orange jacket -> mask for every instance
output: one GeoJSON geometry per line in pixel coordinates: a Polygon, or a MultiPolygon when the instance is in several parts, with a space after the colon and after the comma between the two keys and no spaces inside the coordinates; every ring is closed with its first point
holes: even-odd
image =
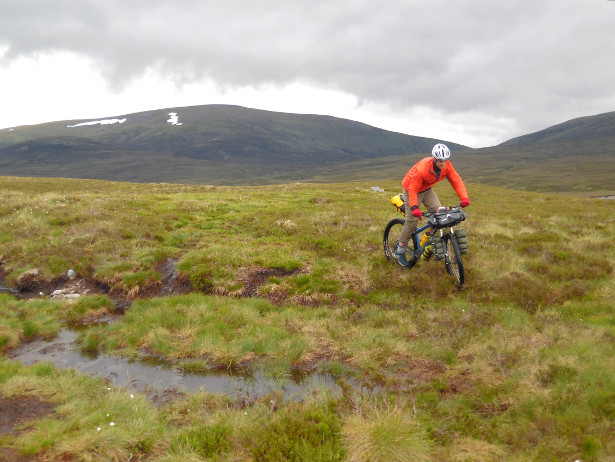
{"type": "Polygon", "coordinates": [[[435,184],[446,177],[461,200],[469,197],[463,182],[460,176],[455,170],[449,160],[441,171],[439,176],[436,180],[436,174],[433,164],[434,157],[427,157],[416,163],[407,173],[402,181],[403,188],[408,192],[409,202],[408,207],[418,206],[417,194],[430,188],[435,184]]]}

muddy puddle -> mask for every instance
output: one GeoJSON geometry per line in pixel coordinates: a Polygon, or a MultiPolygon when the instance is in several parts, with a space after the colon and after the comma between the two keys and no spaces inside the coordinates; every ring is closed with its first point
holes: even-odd
{"type": "Polygon", "coordinates": [[[10,353],[10,358],[29,366],[40,361],[48,361],[59,367],[75,369],[82,373],[105,378],[114,386],[146,393],[152,399],[157,400],[179,393],[191,393],[203,390],[212,393],[226,394],[249,402],[273,392],[281,392],[286,399],[300,400],[314,390],[327,390],[338,394],[340,390],[335,378],[331,374],[321,373],[295,373],[281,381],[267,377],[260,371],[249,374],[218,372],[187,372],[155,360],[133,361],[105,354],[90,354],[80,351],[75,343],[79,332],[64,328],[55,339],[34,341],[22,345],[10,353]]]}
{"type": "MultiPolygon", "coordinates": [[[[75,369],[82,373],[105,378],[111,385],[146,393],[152,400],[167,400],[180,393],[192,393],[201,390],[233,396],[248,402],[274,392],[281,392],[286,399],[300,400],[314,390],[342,393],[334,376],[327,373],[294,371],[280,381],[267,376],[261,371],[246,373],[215,371],[195,372],[178,369],[165,362],[153,359],[132,361],[124,358],[101,353],[93,354],[81,351],[75,343],[79,333],[76,329],[64,328],[55,339],[33,341],[22,345],[10,353],[10,358],[29,366],[40,361],[48,361],[59,367],[75,369]]],[[[6,288],[0,270],[0,293],[7,293],[25,299],[40,297],[59,298],[74,298],[95,293],[107,293],[115,306],[115,314],[121,314],[130,307],[130,301],[115,297],[92,282],[78,277],[73,278],[63,277],[45,287],[34,284],[26,284],[27,290],[6,288]]],[[[190,292],[191,288],[186,278],[181,276],[176,266],[176,260],[168,259],[155,268],[163,275],[160,285],[152,288],[148,293],[140,293],[138,297],[178,295],[190,292]]],[[[255,296],[260,285],[271,275],[285,275],[272,269],[252,268],[241,273],[238,277],[244,284],[244,291],[237,296],[255,296]]],[[[344,377],[347,384],[358,391],[362,388],[356,380],[344,377]]],[[[105,323],[111,321],[103,318],[98,321],[105,323]]]]}

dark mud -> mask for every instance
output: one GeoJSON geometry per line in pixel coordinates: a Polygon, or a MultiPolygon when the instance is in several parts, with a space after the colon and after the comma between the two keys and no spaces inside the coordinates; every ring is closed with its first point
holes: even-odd
{"type": "MultiPolygon", "coordinates": [[[[0,293],[6,293],[21,299],[28,299],[44,297],[53,298],[75,299],[85,295],[96,294],[103,294],[108,296],[114,304],[116,314],[123,314],[125,310],[129,308],[133,300],[187,294],[194,291],[188,277],[177,269],[177,260],[170,258],[157,264],[154,268],[161,276],[161,280],[149,283],[142,287],[136,287],[129,291],[118,287],[111,287],[105,283],[77,275],[72,278],[65,274],[52,280],[47,280],[35,270],[28,274],[23,275],[15,288],[6,287],[3,270],[0,260],[0,293]]],[[[255,297],[260,296],[259,289],[272,277],[278,277],[282,278],[295,274],[300,270],[288,271],[277,268],[248,267],[239,269],[236,278],[237,282],[241,283],[242,288],[235,292],[230,292],[224,288],[213,288],[210,293],[218,295],[240,297],[255,297]]],[[[278,305],[288,301],[289,297],[284,291],[278,291],[265,295],[271,302],[278,305]]],[[[296,300],[291,301],[310,305],[310,301],[296,300]]]]}
{"type": "Polygon", "coordinates": [[[202,390],[212,393],[224,394],[250,402],[273,392],[281,392],[285,398],[299,400],[316,389],[340,392],[333,375],[321,373],[304,373],[296,372],[281,380],[267,377],[260,370],[253,373],[222,372],[218,371],[196,372],[183,371],[158,360],[132,361],[119,357],[103,354],[89,354],[81,352],[74,344],[79,332],[64,328],[53,340],[40,340],[27,343],[10,352],[9,358],[30,365],[40,361],[48,361],[59,367],[75,369],[82,373],[104,378],[110,386],[115,386],[146,393],[153,401],[165,401],[180,393],[191,393],[202,390]]]}
{"type": "Polygon", "coordinates": [[[170,258],[158,264],[154,269],[159,272],[162,276],[161,284],[155,296],[162,296],[186,294],[192,291],[192,286],[187,276],[177,270],[177,260],[170,258]]]}
{"type": "Polygon", "coordinates": [[[7,398],[0,394],[0,408],[2,411],[0,414],[0,435],[16,434],[19,433],[21,425],[30,421],[38,419],[45,415],[50,414],[56,405],[41,400],[37,397],[26,396],[24,397],[7,398]]]}
{"type": "MultiPolygon", "coordinates": [[[[41,400],[37,397],[30,396],[9,398],[4,396],[0,393],[0,438],[5,437],[15,437],[21,433],[23,426],[54,413],[55,405],[41,400]]],[[[12,448],[5,446],[0,446],[0,462],[20,462],[42,460],[35,456],[28,455],[24,455],[12,448]]]]}
{"type": "Polygon", "coordinates": [[[258,289],[268,281],[270,277],[283,277],[292,274],[283,270],[274,268],[263,268],[257,267],[241,271],[237,274],[237,279],[243,283],[243,288],[240,294],[245,297],[259,296],[258,289]]]}
{"type": "MultiPolygon", "coordinates": [[[[0,260],[0,292],[8,292],[19,295],[24,298],[34,298],[38,296],[49,296],[58,291],[86,294],[91,293],[109,293],[109,287],[103,283],[79,276],[74,273],[72,278],[67,273],[48,281],[38,270],[32,270],[21,275],[15,288],[6,287],[5,274],[0,260]]],[[[161,274],[161,279],[148,290],[147,297],[190,293],[192,288],[187,277],[177,269],[177,260],[169,258],[157,264],[154,269],[161,274]]]]}

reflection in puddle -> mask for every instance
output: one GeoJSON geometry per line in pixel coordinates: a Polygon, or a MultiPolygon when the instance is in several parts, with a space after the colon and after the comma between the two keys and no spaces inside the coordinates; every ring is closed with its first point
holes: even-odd
{"type": "Polygon", "coordinates": [[[48,341],[42,340],[32,342],[22,345],[11,353],[11,359],[19,361],[26,365],[30,365],[40,361],[48,361],[61,368],[73,368],[84,374],[94,375],[108,379],[114,386],[123,387],[145,392],[151,397],[159,396],[169,391],[194,392],[201,390],[211,393],[219,393],[247,399],[253,399],[279,390],[283,392],[285,398],[300,399],[314,389],[338,392],[339,388],[333,376],[323,373],[313,373],[300,376],[295,375],[281,382],[264,376],[260,371],[250,374],[243,374],[220,372],[188,372],[177,369],[161,362],[149,361],[132,361],[119,357],[102,354],[83,353],[73,345],[79,333],[64,328],[56,338],[48,341]]]}

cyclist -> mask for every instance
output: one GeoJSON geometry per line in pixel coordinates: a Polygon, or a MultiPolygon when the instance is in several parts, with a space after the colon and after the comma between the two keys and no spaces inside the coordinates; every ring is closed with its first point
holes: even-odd
{"type": "MultiPolygon", "coordinates": [[[[404,266],[409,266],[404,250],[422,215],[419,205],[423,203],[430,212],[438,209],[442,205],[431,187],[444,178],[448,179],[461,201],[461,207],[467,207],[470,203],[466,189],[460,176],[455,170],[449,160],[450,150],[446,145],[439,143],[432,150],[432,157],[426,157],[415,164],[407,173],[402,181],[404,201],[406,205],[406,219],[394,254],[396,259],[404,266]]],[[[425,251],[423,256],[431,255],[430,251],[425,251]]],[[[431,228],[425,235],[430,236],[431,228]]],[[[428,237],[424,237],[423,245],[428,237]]]]}

